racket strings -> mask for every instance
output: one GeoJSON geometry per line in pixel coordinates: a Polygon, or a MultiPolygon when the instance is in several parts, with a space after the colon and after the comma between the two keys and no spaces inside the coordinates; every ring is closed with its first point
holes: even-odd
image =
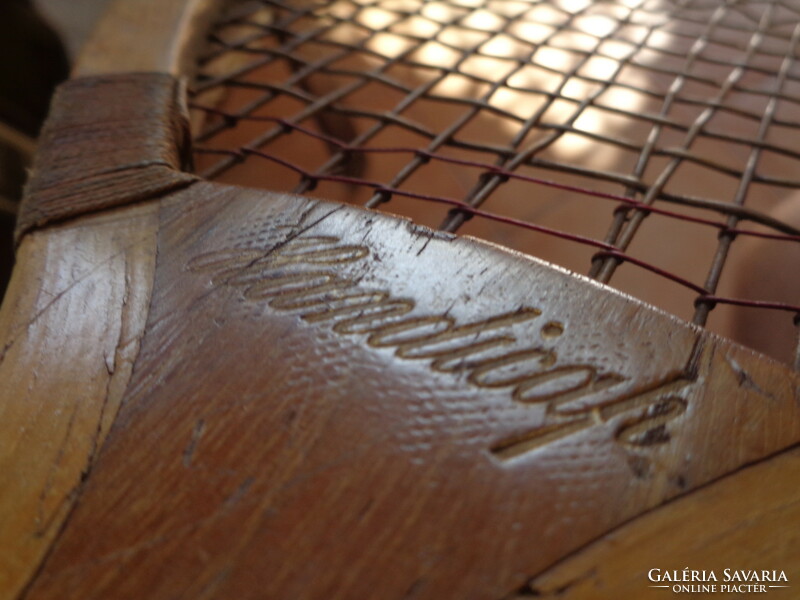
{"type": "Polygon", "coordinates": [[[800,302],[766,297],[736,297],[720,291],[736,240],[750,238],[787,247],[800,244],[799,224],[775,219],[770,209],[800,183],[800,122],[800,71],[795,60],[800,32],[798,6],[786,2],[547,1],[461,0],[457,1],[379,0],[316,2],[264,0],[239,4],[212,31],[191,93],[198,170],[204,177],[354,202],[409,216],[429,226],[480,235],[575,269],[579,259],[590,276],[617,286],[618,272],[634,268],[681,287],[689,310],[681,315],[703,326],[718,304],[787,313],[784,323],[800,311],[800,302]],[[680,245],[682,235],[706,236],[704,255],[685,268],[654,251],[659,235],[680,245]],[[547,237],[587,249],[578,258],[553,259],[530,239],[547,237]],[[573,226],[567,219],[551,218],[565,207],[584,212],[591,223],[573,226]]]}

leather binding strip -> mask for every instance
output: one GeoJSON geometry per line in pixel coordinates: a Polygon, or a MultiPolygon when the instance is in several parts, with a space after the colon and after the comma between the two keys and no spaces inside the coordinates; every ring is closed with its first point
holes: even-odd
{"type": "Polygon", "coordinates": [[[150,199],[191,184],[197,177],[180,170],[188,164],[189,128],[182,83],[171,75],[156,73],[129,73],[81,78],[68,81],[59,88],[52,103],[50,115],[40,137],[40,146],[26,190],[16,229],[17,242],[29,231],[79,216],[150,199]]]}

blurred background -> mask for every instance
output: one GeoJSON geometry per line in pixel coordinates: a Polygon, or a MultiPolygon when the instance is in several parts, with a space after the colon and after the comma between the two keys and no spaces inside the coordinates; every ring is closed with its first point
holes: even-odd
{"type": "Polygon", "coordinates": [[[110,0],[1,0],[0,5],[0,50],[5,58],[0,63],[0,299],[4,293],[13,264],[13,230],[16,211],[35,146],[35,141],[47,110],[53,89],[68,76],[70,66],[88,33],[110,0]]]}
{"type": "Polygon", "coordinates": [[[98,17],[99,17],[110,0],[34,0],[33,3],[42,15],[47,20],[63,39],[70,57],[74,57],[79,50],[83,41],[90,31],[98,17]]]}

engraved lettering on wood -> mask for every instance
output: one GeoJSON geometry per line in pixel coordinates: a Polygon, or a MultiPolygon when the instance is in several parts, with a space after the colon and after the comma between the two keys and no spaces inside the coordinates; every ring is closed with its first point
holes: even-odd
{"type": "Polygon", "coordinates": [[[691,382],[680,373],[669,376],[654,385],[638,388],[634,392],[625,393],[606,402],[586,406],[581,410],[562,411],[555,402],[548,406],[546,423],[522,435],[503,440],[494,445],[491,450],[497,457],[506,460],[516,458],[561,438],[600,424],[607,423],[613,418],[622,416],[622,420],[615,433],[615,439],[619,443],[632,448],[644,448],[665,443],[671,439],[666,425],[686,412],[687,401],[679,396],[691,382]]]}
{"type": "MultiPolygon", "coordinates": [[[[619,373],[599,371],[593,364],[561,364],[556,351],[538,342],[527,346],[513,331],[513,326],[534,320],[543,313],[539,308],[526,306],[469,323],[460,323],[447,314],[411,315],[417,304],[412,298],[394,296],[390,290],[372,288],[342,274],[342,266],[363,261],[371,254],[366,246],[343,243],[335,236],[308,235],[294,238],[271,249],[226,249],[202,255],[189,261],[189,270],[211,274],[213,284],[240,287],[246,301],[266,302],[272,309],[294,313],[309,323],[325,324],[340,335],[366,335],[366,343],[373,348],[393,348],[395,356],[408,360],[428,360],[430,369],[443,373],[466,373],[468,382],[480,388],[509,388],[514,402],[545,407],[545,422],[526,434],[499,441],[491,449],[492,455],[501,460],[513,459],[552,442],[614,418],[619,421],[614,439],[625,446],[646,447],[669,441],[667,424],[686,412],[686,402],[679,394],[689,382],[677,373],[651,385],[630,390],[631,382],[619,373]],[[603,392],[620,388],[613,397],[603,392]]],[[[565,333],[565,324],[551,320],[538,329],[541,339],[552,343],[565,333]]]]}

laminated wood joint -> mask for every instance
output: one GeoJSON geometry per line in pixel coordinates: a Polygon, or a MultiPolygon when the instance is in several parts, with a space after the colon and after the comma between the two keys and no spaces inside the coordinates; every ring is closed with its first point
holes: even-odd
{"type": "Polygon", "coordinates": [[[50,114],[40,137],[40,145],[21,208],[16,230],[17,243],[28,231],[80,216],[150,199],[187,186],[198,179],[182,170],[189,164],[189,127],[181,81],[172,76],[160,73],[128,73],[78,78],[64,83],[55,94],[50,114]]]}

